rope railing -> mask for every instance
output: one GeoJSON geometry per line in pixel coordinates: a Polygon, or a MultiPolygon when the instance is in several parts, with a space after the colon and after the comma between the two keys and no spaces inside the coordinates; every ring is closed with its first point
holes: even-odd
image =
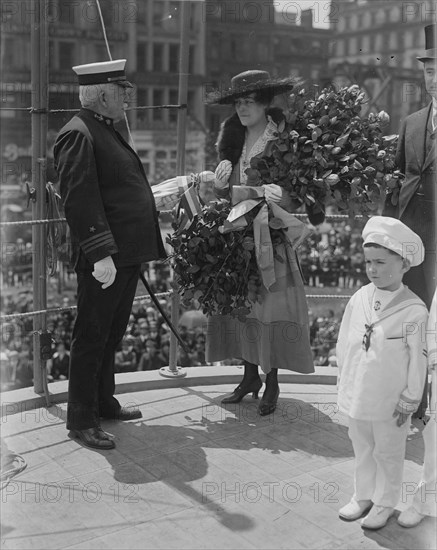
{"type": "MultiPolygon", "coordinates": [[[[163,105],[143,106],[132,106],[125,109],[127,111],[165,109],[185,109],[189,106],[186,104],[161,104],[163,105]]],[[[32,107],[0,107],[0,111],[25,111],[31,114],[35,112],[41,112],[41,110],[38,110],[32,107]]],[[[81,109],[49,109],[43,111],[49,114],[68,113],[72,113],[79,112],[81,109]]]]}
{"type": "MultiPolygon", "coordinates": [[[[47,224],[61,222],[66,222],[66,218],[58,218],[56,219],[36,220],[18,221],[4,222],[0,222],[0,227],[23,226],[27,225],[40,224],[47,224]]],[[[330,221],[342,221],[350,219],[349,215],[341,214],[331,214],[326,216],[325,220],[330,221]]],[[[296,213],[295,216],[302,219],[307,219],[307,214],[302,214],[296,213]]],[[[171,210],[160,210],[161,213],[171,213],[171,210]]],[[[363,218],[363,215],[358,215],[353,218],[358,219],[363,218]]]]}
{"type": "MultiPolygon", "coordinates": [[[[77,306],[62,306],[50,308],[42,310],[19,313],[0,316],[0,324],[9,322],[18,319],[22,319],[36,315],[55,313],[60,313],[77,309],[77,306]]],[[[313,299],[335,299],[346,300],[350,299],[353,295],[319,294],[307,294],[306,298],[310,300],[313,299]]],[[[141,301],[151,301],[150,295],[142,295],[134,297],[134,302],[141,301]]],[[[157,293],[154,295],[159,298],[162,297],[170,297],[173,295],[173,291],[165,291],[167,292],[157,293]]]]}
{"type": "MultiPolygon", "coordinates": [[[[61,313],[65,311],[69,311],[77,309],[77,306],[59,306],[37,311],[33,311],[0,316],[0,323],[5,323],[14,320],[18,319],[22,319],[36,315],[51,313],[61,313]]],[[[142,295],[134,297],[134,302],[139,301],[150,301],[151,299],[149,295],[142,295]]],[[[171,296],[173,291],[167,291],[160,293],[155,293],[155,296],[159,298],[162,297],[171,296]]]]}

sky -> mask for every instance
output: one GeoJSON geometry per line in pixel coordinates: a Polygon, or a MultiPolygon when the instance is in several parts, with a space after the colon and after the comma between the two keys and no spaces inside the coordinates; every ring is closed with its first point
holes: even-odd
{"type": "MultiPolygon", "coordinates": [[[[319,28],[329,28],[330,12],[330,8],[331,0],[274,0],[275,4],[275,9],[280,12],[286,21],[292,12],[299,12],[306,9],[313,9],[313,26],[319,28]]],[[[335,3],[334,1],[332,17],[335,17],[335,3]]]]}

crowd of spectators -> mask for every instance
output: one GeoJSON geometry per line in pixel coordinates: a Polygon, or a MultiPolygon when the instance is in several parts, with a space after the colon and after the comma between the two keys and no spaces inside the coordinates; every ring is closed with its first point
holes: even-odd
{"type": "Polygon", "coordinates": [[[361,233],[364,222],[356,221],[353,226],[347,223],[325,224],[314,231],[299,248],[299,257],[305,282],[308,286],[319,287],[356,288],[368,282],[366,275],[362,250],[362,244],[361,233]]]}
{"type": "MultiPolygon", "coordinates": [[[[307,284],[313,287],[332,287],[354,289],[367,282],[361,249],[361,223],[351,225],[344,223],[330,224],[316,229],[300,248],[301,267],[307,284]]],[[[148,300],[135,301],[125,336],[115,357],[115,372],[126,372],[157,369],[169,365],[170,329],[156,309],[148,300]]],[[[33,328],[32,317],[28,316],[2,325],[2,349],[0,357],[3,389],[8,389],[31,386],[33,382],[33,328]]],[[[47,318],[47,328],[53,339],[53,356],[47,363],[49,382],[68,378],[68,362],[72,331],[75,317],[75,296],[71,295],[58,302],[66,310],[49,314],[47,318]]],[[[335,364],[335,344],[342,313],[336,313],[328,307],[322,314],[314,315],[310,310],[311,340],[315,364],[322,365],[335,364]]],[[[33,309],[32,293],[14,270],[14,252],[21,265],[30,247],[21,241],[17,246],[9,249],[8,274],[2,285],[16,287],[17,292],[12,295],[4,294],[1,298],[2,315],[28,312],[33,309]]],[[[205,326],[203,322],[179,325],[179,331],[188,348],[188,354],[178,345],[177,365],[184,367],[205,365],[205,326]]],[[[158,293],[169,291],[171,278],[168,263],[154,265],[152,274],[146,272],[146,278],[153,278],[152,288],[158,293]]],[[[159,296],[161,305],[170,317],[171,301],[170,296],[159,296]]]]}

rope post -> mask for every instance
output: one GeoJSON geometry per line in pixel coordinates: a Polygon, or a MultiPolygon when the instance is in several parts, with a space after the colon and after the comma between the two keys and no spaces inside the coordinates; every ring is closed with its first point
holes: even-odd
{"type": "MultiPolygon", "coordinates": [[[[180,3],[181,7],[181,15],[180,26],[181,34],[179,58],[179,76],[178,105],[187,105],[188,87],[189,45],[189,30],[191,11],[191,1],[184,1],[180,3]]],[[[178,109],[177,128],[177,174],[183,175],[185,171],[185,153],[186,131],[187,109],[186,107],[178,109]]],[[[170,340],[169,366],[160,369],[160,374],[165,377],[173,378],[186,376],[186,370],[177,365],[177,357],[178,343],[175,335],[171,332],[170,340]]],[[[171,304],[171,321],[174,326],[178,328],[180,299],[178,292],[173,292],[171,304]]]]}
{"type": "MultiPolygon", "coordinates": [[[[48,118],[48,57],[47,0],[32,0],[31,27],[32,61],[31,68],[32,112],[32,175],[36,198],[32,204],[32,220],[41,220],[46,218],[46,161],[48,118]]],[[[47,301],[46,275],[45,224],[34,224],[32,228],[33,253],[32,257],[33,279],[33,304],[35,310],[45,310],[47,301]]],[[[46,331],[47,320],[45,312],[34,316],[33,325],[33,361],[34,389],[36,393],[44,393],[48,397],[47,379],[45,369],[46,365],[41,356],[40,335],[46,331]]]]}

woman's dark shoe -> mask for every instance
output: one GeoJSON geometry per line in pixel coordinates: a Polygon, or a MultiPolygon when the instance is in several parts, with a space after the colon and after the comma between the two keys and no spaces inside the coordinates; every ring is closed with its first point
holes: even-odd
{"type": "Polygon", "coordinates": [[[275,395],[274,393],[273,399],[264,398],[266,393],[265,391],[258,408],[258,412],[260,416],[266,416],[273,413],[276,408],[279,395],[280,391],[278,386],[275,395]]]}
{"type": "Polygon", "coordinates": [[[229,397],[225,397],[221,402],[223,404],[231,404],[238,403],[242,400],[244,396],[251,392],[254,399],[258,399],[258,393],[262,386],[262,379],[258,378],[247,384],[243,381],[234,391],[229,397]]]}

